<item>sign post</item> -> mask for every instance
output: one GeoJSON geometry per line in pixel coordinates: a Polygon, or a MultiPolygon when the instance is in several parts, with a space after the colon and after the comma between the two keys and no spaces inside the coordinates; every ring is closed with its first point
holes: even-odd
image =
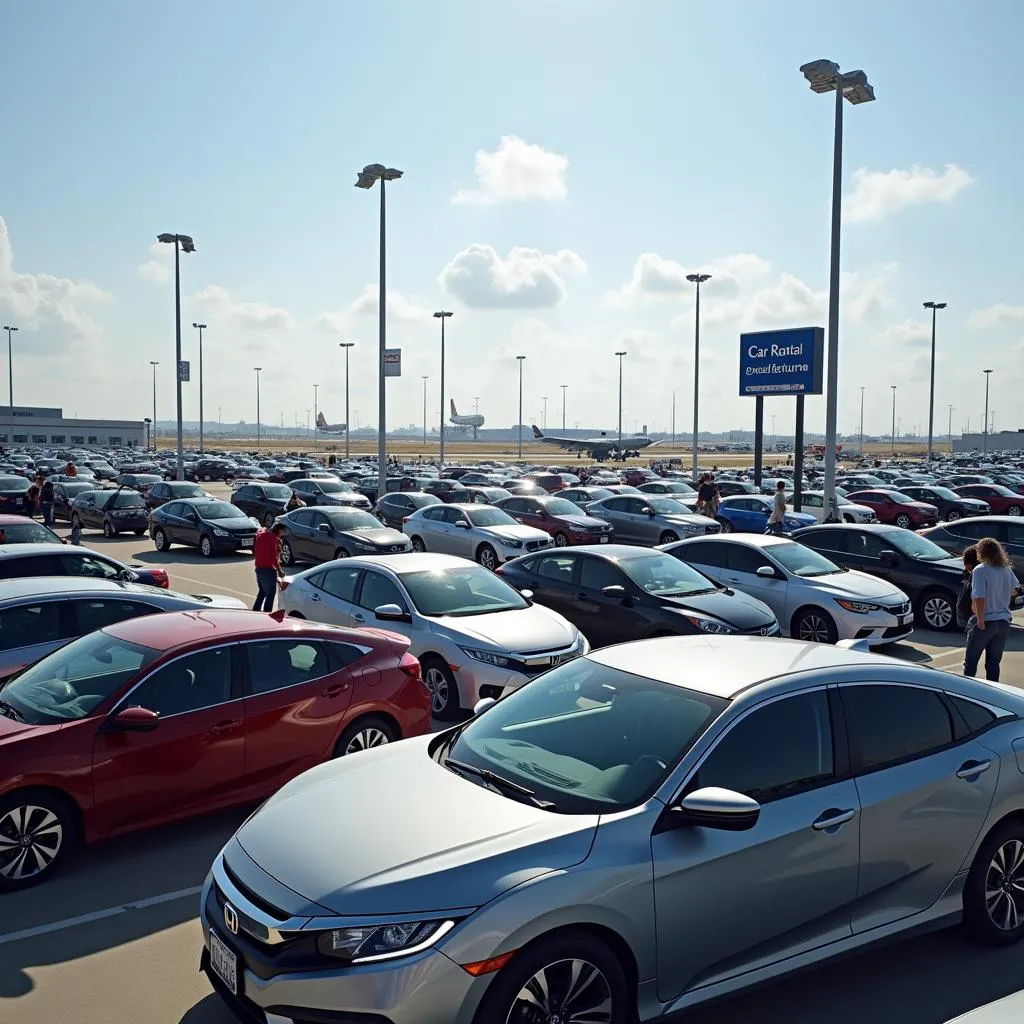
{"type": "Polygon", "coordinates": [[[401,348],[384,349],[384,377],[401,377],[401,348]]]}
{"type": "Polygon", "coordinates": [[[180,360],[178,363],[178,382],[190,382],[190,362],[187,360],[180,360]]]}

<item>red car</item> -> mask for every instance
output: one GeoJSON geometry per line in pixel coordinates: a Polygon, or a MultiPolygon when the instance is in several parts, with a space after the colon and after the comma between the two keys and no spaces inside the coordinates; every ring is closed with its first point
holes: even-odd
{"type": "Polygon", "coordinates": [[[570,500],[554,496],[515,495],[495,502],[497,508],[501,508],[520,523],[543,530],[553,537],[555,546],[603,543],[610,543],[614,536],[612,527],[603,520],[588,515],[570,500]]]}
{"type": "Polygon", "coordinates": [[[856,504],[864,505],[873,509],[879,522],[899,526],[906,529],[916,529],[935,525],[939,518],[936,506],[915,500],[909,496],[895,489],[876,488],[851,492],[846,495],[847,499],[856,504]]]}
{"type": "Polygon", "coordinates": [[[623,470],[621,474],[622,482],[629,485],[637,487],[645,483],[649,483],[657,481],[661,479],[656,473],[648,469],[634,467],[623,470]]]}
{"type": "Polygon", "coordinates": [[[566,488],[566,483],[560,475],[552,473],[538,472],[526,473],[521,479],[525,481],[530,482],[540,487],[548,493],[553,493],[566,488]]]}
{"type": "Polygon", "coordinates": [[[91,841],[266,797],[296,775],[328,759],[428,731],[431,702],[406,638],[380,629],[352,630],[248,611],[188,611],[147,616],[121,622],[82,637],[27,668],[0,688],[0,891],[34,884],[52,875],[76,840],[91,841]]]}
{"type": "Polygon", "coordinates": [[[1015,516],[1021,516],[1024,511],[1024,495],[1017,493],[1005,486],[997,484],[968,484],[953,488],[957,493],[965,497],[980,499],[989,504],[992,514],[1015,516]]]}

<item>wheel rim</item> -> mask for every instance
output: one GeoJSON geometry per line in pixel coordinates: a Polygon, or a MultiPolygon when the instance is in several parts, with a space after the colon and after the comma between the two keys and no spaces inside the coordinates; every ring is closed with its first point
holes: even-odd
{"type": "Polygon", "coordinates": [[[896,525],[907,530],[911,524],[910,518],[904,515],[902,515],[896,518],[896,525]]]}
{"type": "Polygon", "coordinates": [[[212,544],[208,538],[203,538],[201,545],[201,551],[203,555],[208,556],[212,553],[212,544]]]}
{"type": "Polygon", "coordinates": [[[993,857],[986,874],[985,889],[986,910],[993,925],[1001,931],[1014,931],[1024,922],[1024,842],[1013,838],[1000,846],[993,857]]]}
{"type": "Polygon", "coordinates": [[[612,1021],[613,1004],[610,984],[604,974],[590,962],[578,959],[556,961],[538,970],[522,987],[514,999],[506,1018],[506,1024],[608,1024],[612,1021]]]}
{"type": "Polygon", "coordinates": [[[442,670],[436,667],[428,667],[424,673],[424,682],[430,694],[432,713],[438,713],[444,711],[448,704],[449,699],[448,690],[448,681],[442,670]]]}
{"type": "Polygon", "coordinates": [[[923,615],[927,623],[935,628],[942,629],[949,625],[953,617],[953,609],[949,600],[938,595],[932,595],[925,601],[922,609],[923,615]]]}
{"type": "Polygon", "coordinates": [[[951,510],[948,514],[947,519],[949,521],[955,521],[959,520],[961,516],[960,512],[955,510],[951,510]]]}
{"type": "Polygon", "coordinates": [[[798,625],[798,638],[807,641],[821,643],[826,643],[829,639],[829,625],[821,615],[812,613],[803,616],[798,625]]]}
{"type": "Polygon", "coordinates": [[[112,536],[113,530],[109,522],[104,522],[104,534],[108,537],[112,536]]]}
{"type": "Polygon", "coordinates": [[[335,554],[335,559],[343,559],[351,556],[345,548],[339,548],[335,554]]]}
{"type": "Polygon", "coordinates": [[[354,735],[344,750],[345,755],[388,744],[390,740],[387,734],[382,730],[374,726],[370,726],[361,730],[354,735]]]}
{"type": "Polygon", "coordinates": [[[555,546],[566,546],[567,542],[565,535],[561,534],[556,534],[554,540],[555,546]]]}
{"type": "Polygon", "coordinates": [[[493,570],[497,562],[496,554],[489,548],[485,548],[481,550],[480,557],[480,563],[485,569],[493,570]]]}
{"type": "Polygon", "coordinates": [[[22,805],[6,812],[0,819],[0,877],[15,881],[21,881],[38,875],[50,866],[60,851],[63,839],[63,828],[57,815],[47,808],[34,805],[22,805]]]}
{"type": "Polygon", "coordinates": [[[425,551],[425,547],[423,541],[419,538],[413,538],[412,545],[414,550],[421,553],[425,551]]]}
{"type": "Polygon", "coordinates": [[[1007,515],[1019,517],[1022,513],[1022,510],[1020,506],[1015,505],[1010,507],[1007,511],[1007,515]]]}
{"type": "Polygon", "coordinates": [[[284,542],[281,550],[281,561],[283,565],[289,565],[292,563],[293,555],[290,546],[287,542],[284,542]]]}
{"type": "Polygon", "coordinates": [[[678,538],[675,534],[670,532],[667,532],[661,537],[660,542],[661,544],[665,544],[672,543],[678,540],[678,538]]]}
{"type": "Polygon", "coordinates": [[[271,513],[267,513],[264,517],[264,526],[269,529],[273,526],[275,519],[274,515],[271,513]]]}
{"type": "Polygon", "coordinates": [[[156,533],[154,538],[157,548],[162,550],[164,548],[166,540],[164,533],[159,530],[156,533]]]}
{"type": "Polygon", "coordinates": [[[727,533],[732,532],[732,527],[731,523],[727,520],[723,520],[721,526],[722,524],[722,532],[727,533]]]}

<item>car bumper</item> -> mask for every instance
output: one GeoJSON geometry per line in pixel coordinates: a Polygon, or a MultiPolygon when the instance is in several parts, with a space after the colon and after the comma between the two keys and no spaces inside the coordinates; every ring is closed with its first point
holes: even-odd
{"type": "Polygon", "coordinates": [[[520,547],[511,547],[496,539],[490,539],[480,542],[489,544],[494,548],[500,561],[503,562],[550,548],[554,546],[553,538],[547,537],[542,541],[538,540],[526,542],[520,547]]]}
{"type": "Polygon", "coordinates": [[[113,528],[117,531],[126,531],[147,530],[149,526],[149,520],[148,516],[120,517],[110,516],[109,520],[113,528]]]}
{"type": "Polygon", "coordinates": [[[912,609],[902,616],[884,612],[857,614],[840,608],[832,612],[838,631],[838,639],[843,640],[851,639],[861,641],[870,646],[895,642],[910,636],[913,631],[914,615],[912,609]]]}
{"type": "Polygon", "coordinates": [[[254,546],[255,534],[243,536],[219,537],[214,536],[213,539],[215,547],[218,551],[235,551],[239,550],[252,551],[254,546]]]}
{"type": "MultiPolygon", "coordinates": [[[[458,683],[461,706],[470,710],[480,698],[490,697],[496,699],[521,687],[532,679],[553,667],[550,663],[531,667],[532,671],[524,672],[491,665],[473,660],[467,655],[463,655],[457,668],[452,666],[458,683]]],[[[587,654],[590,648],[584,637],[580,646],[574,651],[556,651],[555,655],[559,660],[554,663],[559,664],[587,654]]]]}
{"type": "Polygon", "coordinates": [[[576,533],[569,531],[561,531],[566,538],[568,546],[614,543],[614,532],[610,530],[606,532],[576,533]]]}

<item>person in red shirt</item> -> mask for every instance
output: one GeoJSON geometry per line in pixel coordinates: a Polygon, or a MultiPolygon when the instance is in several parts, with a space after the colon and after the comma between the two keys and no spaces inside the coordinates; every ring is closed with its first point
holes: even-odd
{"type": "Polygon", "coordinates": [[[257,533],[254,544],[254,559],[255,573],[258,591],[253,610],[272,612],[279,581],[284,579],[284,574],[280,564],[281,538],[285,528],[282,524],[276,523],[272,527],[260,529],[257,533]]]}

